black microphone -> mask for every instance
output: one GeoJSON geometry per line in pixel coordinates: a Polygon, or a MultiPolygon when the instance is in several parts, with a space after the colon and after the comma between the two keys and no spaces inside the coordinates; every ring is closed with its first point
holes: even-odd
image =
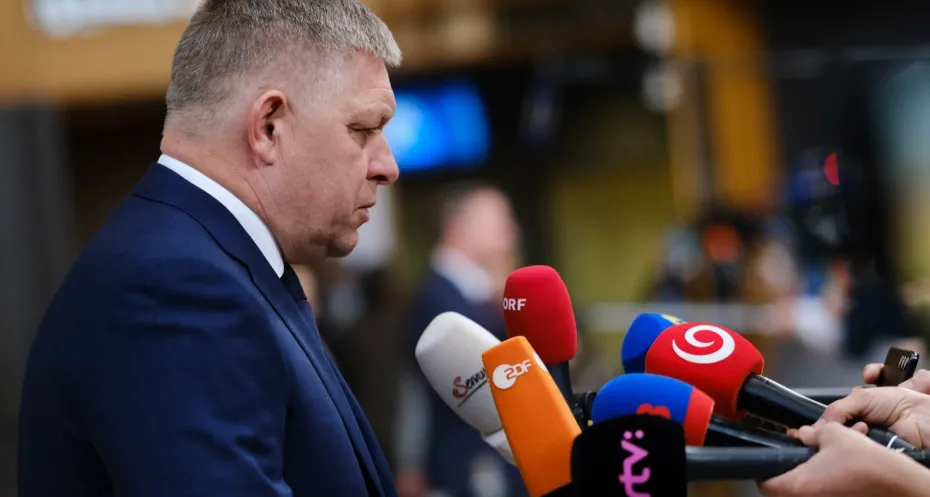
{"type": "MultiPolygon", "coordinates": [[[[577,437],[573,445],[571,461],[572,483],[577,497],[600,495],[627,496],[637,493],[672,497],[685,496],[688,483],[697,481],[764,480],[778,476],[809,460],[817,450],[801,447],[781,448],[751,447],[685,447],[684,432],[677,423],[659,416],[649,415],[630,415],[611,419],[594,425],[577,437]]],[[[923,466],[930,467],[930,451],[904,452],[923,466]]]]}
{"type": "MultiPolygon", "coordinates": [[[[766,377],[754,374],[749,376],[743,384],[739,400],[740,407],[759,417],[791,427],[798,427],[812,424],[819,420],[826,409],[826,405],[804,396],[766,377]]],[[[897,435],[884,429],[870,427],[867,434],[869,438],[891,449],[916,450],[914,446],[897,435]]],[[[853,420],[847,425],[852,426],[857,422],[853,420]]]]}
{"type": "Polygon", "coordinates": [[[852,388],[798,388],[793,390],[799,394],[826,405],[831,404],[836,401],[846,397],[852,392],[852,388]]]}
{"type": "Polygon", "coordinates": [[[649,415],[629,415],[612,418],[595,424],[578,435],[573,443],[571,457],[571,477],[576,497],[640,495],[645,494],[664,497],[685,497],[687,493],[687,476],[684,429],[677,423],[661,416],[649,415]]]}
{"type": "Polygon", "coordinates": [[[714,414],[711,418],[704,444],[705,447],[767,447],[774,448],[797,447],[804,447],[803,443],[798,439],[781,433],[773,432],[760,428],[733,421],[714,414]]]}
{"type": "MultiPolygon", "coordinates": [[[[808,448],[764,448],[724,447],[711,448],[703,447],[686,447],[687,475],[688,481],[757,480],[766,480],[783,474],[806,462],[816,454],[816,450],[808,448]]],[[[930,451],[919,450],[901,452],[925,467],[930,467],[930,451]]]]}

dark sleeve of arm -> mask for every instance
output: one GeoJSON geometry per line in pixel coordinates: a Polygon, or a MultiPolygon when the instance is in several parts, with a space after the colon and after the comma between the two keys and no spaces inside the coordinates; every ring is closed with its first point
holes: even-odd
{"type": "Polygon", "coordinates": [[[138,271],[132,286],[113,299],[117,308],[108,309],[94,349],[98,354],[81,379],[84,396],[83,413],[94,444],[107,469],[117,497],[280,497],[292,495],[283,478],[283,444],[289,385],[281,350],[274,338],[270,319],[247,280],[199,261],[174,261],[138,271]]]}

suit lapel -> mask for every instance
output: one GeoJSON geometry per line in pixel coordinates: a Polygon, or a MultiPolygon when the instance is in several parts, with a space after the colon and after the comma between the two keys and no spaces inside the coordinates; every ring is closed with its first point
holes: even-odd
{"type": "Polygon", "coordinates": [[[349,431],[353,438],[353,442],[356,446],[360,458],[363,462],[380,494],[384,496],[384,490],[378,470],[373,460],[371,451],[377,447],[377,440],[369,440],[364,429],[367,425],[364,415],[358,406],[354,396],[340,373],[326,353],[308,302],[305,300],[294,303],[302,310],[301,315],[306,323],[308,328],[312,330],[312,340],[320,345],[315,349],[319,351],[318,358],[319,364],[324,364],[328,367],[337,383],[333,388],[338,388],[341,394],[333,394],[332,398],[341,412],[346,412],[350,414],[342,419],[349,425],[349,431]]]}
{"type": "Polygon", "coordinates": [[[369,457],[375,453],[380,456],[373,459],[372,466],[377,470],[373,473],[377,485],[382,496],[391,496],[396,497],[396,493],[392,484],[384,485],[384,482],[392,482],[393,478],[392,473],[386,462],[386,459],[381,451],[380,445],[375,434],[361,408],[353,394],[343,378],[340,374],[339,379],[346,393],[347,398],[352,410],[356,415],[356,419],[359,425],[359,429],[369,449],[369,457]]]}
{"type": "Polygon", "coordinates": [[[133,195],[173,206],[186,212],[196,219],[214,238],[227,254],[245,266],[249,272],[252,280],[286,325],[294,338],[311,362],[340,415],[365,471],[370,475],[383,495],[383,488],[378,482],[379,478],[366,443],[356,422],[356,418],[341,384],[338,373],[331,365],[322,346],[315,323],[304,319],[296,303],[256,245],[231,213],[220,203],[208,194],[164,166],[156,164],[149,169],[135,189],[133,195]]]}

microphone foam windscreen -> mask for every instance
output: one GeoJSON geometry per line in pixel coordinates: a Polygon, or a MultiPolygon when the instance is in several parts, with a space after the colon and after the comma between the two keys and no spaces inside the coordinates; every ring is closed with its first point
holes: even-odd
{"type": "Polygon", "coordinates": [[[416,346],[415,355],[424,376],[442,400],[468,424],[486,436],[500,430],[502,426],[488,383],[488,379],[482,358],[484,352],[501,342],[488,331],[473,321],[455,312],[446,312],[433,319],[421,336],[416,346]]]}
{"type": "Polygon", "coordinates": [[[622,362],[625,373],[641,373],[645,371],[645,358],[648,351],[656,339],[663,331],[672,326],[685,321],[670,315],[651,313],[642,313],[636,317],[629,327],[622,344],[621,355],[622,362]]]}
{"type": "Polygon", "coordinates": [[[588,428],[577,437],[573,445],[571,459],[572,485],[579,496],[639,496],[684,497],[687,492],[687,475],[685,443],[682,428],[674,422],[657,416],[641,415],[632,415],[611,419],[588,428]]]}
{"type": "Polygon", "coordinates": [[[592,408],[592,421],[596,424],[601,423],[613,418],[637,414],[650,414],[672,420],[682,426],[687,444],[694,446],[703,446],[715,403],[707,394],[682,381],[668,377],[641,373],[630,373],[612,379],[601,389],[595,398],[592,408]]]}
{"type": "Polygon", "coordinates": [[[715,400],[715,413],[728,418],[739,420],[744,414],[736,407],[742,385],[751,374],[762,374],[764,360],[760,352],[745,338],[732,330],[708,323],[683,323],[669,328],[658,337],[646,355],[646,372],[676,378],[696,387],[715,400]]]}
{"type": "Polygon", "coordinates": [[[503,302],[503,309],[508,337],[524,336],[546,365],[552,365],[566,362],[574,358],[577,348],[577,332],[574,314],[569,294],[565,285],[558,273],[550,266],[530,266],[516,270],[508,276],[505,286],[503,302]]]}
{"type": "Polygon", "coordinates": [[[491,390],[503,427],[517,466],[531,497],[543,496],[571,482],[570,465],[572,443],[581,430],[555,383],[538,356],[524,337],[513,337],[483,353],[483,361],[491,379],[491,390]]]}

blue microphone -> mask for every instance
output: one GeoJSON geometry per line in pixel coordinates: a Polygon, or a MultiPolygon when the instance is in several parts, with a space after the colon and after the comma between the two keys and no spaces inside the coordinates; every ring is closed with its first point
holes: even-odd
{"type": "Polygon", "coordinates": [[[712,398],[698,388],[677,379],[658,375],[642,373],[628,373],[615,378],[604,385],[595,398],[591,410],[591,420],[596,425],[617,417],[633,415],[656,415],[675,422],[682,427],[687,446],[760,446],[780,448],[802,446],[800,441],[791,437],[745,426],[713,414],[715,404],[712,398]]]}
{"type": "Polygon", "coordinates": [[[646,414],[657,415],[676,422],[683,428],[687,445],[703,446],[713,410],[715,402],[702,391],[680,380],[656,375],[641,373],[629,373],[612,379],[604,385],[595,398],[592,407],[592,421],[597,424],[613,418],[627,415],[646,414]]]}
{"type": "Polygon", "coordinates": [[[686,322],[676,317],[664,314],[650,313],[643,313],[636,317],[630,326],[624,338],[621,351],[622,362],[625,373],[645,373],[645,358],[648,351],[658,336],[670,326],[686,322]]]}

